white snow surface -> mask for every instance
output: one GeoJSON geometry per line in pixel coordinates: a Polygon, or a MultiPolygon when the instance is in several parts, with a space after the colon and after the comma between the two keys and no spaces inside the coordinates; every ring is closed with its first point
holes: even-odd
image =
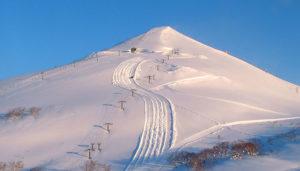
{"type": "MultiPolygon", "coordinates": [[[[266,125],[273,123],[279,123],[288,125],[292,122],[300,122],[300,93],[297,89],[297,85],[291,84],[226,53],[198,42],[176,31],[170,27],[159,27],[151,30],[146,33],[107,50],[94,53],[89,57],[72,64],[63,66],[50,70],[0,82],[0,114],[4,115],[12,109],[19,107],[38,107],[42,109],[36,119],[30,115],[16,121],[0,119],[0,162],[23,161],[26,169],[40,166],[52,170],[82,170],[85,163],[88,159],[88,149],[91,143],[101,143],[102,152],[96,150],[91,153],[93,159],[102,164],[110,165],[113,170],[169,170],[173,167],[167,163],[167,157],[171,152],[183,150],[197,151],[218,143],[217,135],[223,140],[230,141],[249,138],[253,135],[260,135],[266,133],[275,134],[280,130],[266,125]],[[110,134],[105,129],[104,123],[113,123],[110,134]],[[123,111],[120,107],[120,101],[126,101],[123,111]],[[132,47],[138,48],[135,54],[129,52],[132,47]],[[134,96],[130,95],[133,88],[134,96]],[[226,132],[223,128],[229,128],[226,132]]],[[[300,158],[296,157],[291,160],[269,156],[253,160],[248,159],[239,163],[231,161],[219,167],[215,167],[211,170],[240,170],[244,168],[256,170],[285,170],[299,168],[300,158]],[[270,164],[276,162],[280,167],[270,164]]],[[[293,145],[287,149],[299,155],[299,148],[293,145]]]]}

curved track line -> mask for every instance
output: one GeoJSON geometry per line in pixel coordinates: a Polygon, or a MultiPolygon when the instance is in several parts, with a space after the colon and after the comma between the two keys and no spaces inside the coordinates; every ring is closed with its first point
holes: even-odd
{"type": "Polygon", "coordinates": [[[204,96],[196,96],[200,98],[205,98],[211,100],[218,101],[222,102],[236,105],[251,109],[264,112],[272,113],[280,115],[286,115],[288,114],[278,112],[273,110],[268,109],[256,106],[244,103],[232,100],[225,99],[212,97],[204,96]]]}
{"type": "Polygon", "coordinates": [[[189,81],[197,80],[201,81],[214,80],[219,78],[223,78],[221,76],[217,76],[209,74],[206,75],[193,77],[192,77],[181,79],[175,81],[171,81],[157,86],[152,88],[153,90],[157,90],[164,87],[164,86],[168,86],[173,85],[179,83],[183,83],[189,81]]]}
{"type": "Polygon", "coordinates": [[[144,60],[138,57],[127,60],[123,62],[115,69],[113,77],[113,83],[114,85],[128,90],[135,89],[137,90],[137,94],[143,99],[145,106],[145,120],[144,127],[139,139],[138,144],[135,150],[129,163],[124,170],[130,170],[134,169],[138,166],[142,165],[151,161],[153,161],[172,146],[174,142],[174,121],[172,109],[173,108],[169,100],[164,97],[153,92],[141,86],[135,79],[137,69],[144,60]],[[132,79],[129,77],[133,77],[132,79]]]}
{"type": "Polygon", "coordinates": [[[291,120],[300,119],[300,117],[291,117],[289,118],[284,118],[270,119],[252,120],[245,120],[232,122],[223,124],[219,124],[199,132],[183,140],[179,143],[178,144],[176,148],[177,148],[176,152],[177,151],[181,150],[183,147],[193,143],[208,135],[212,134],[216,132],[217,132],[225,127],[241,125],[245,125],[254,124],[271,122],[282,121],[291,120]]]}

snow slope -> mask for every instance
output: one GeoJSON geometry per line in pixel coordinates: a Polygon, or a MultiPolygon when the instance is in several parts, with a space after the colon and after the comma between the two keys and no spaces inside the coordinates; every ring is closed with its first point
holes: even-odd
{"type": "Polygon", "coordinates": [[[142,58],[137,57],[126,61],[120,64],[115,71],[114,75],[113,80],[114,85],[122,87],[126,89],[130,90],[134,89],[138,95],[140,95],[143,100],[145,104],[145,122],[143,131],[139,139],[138,145],[126,169],[132,170],[138,164],[140,165],[147,161],[159,156],[169,148],[171,147],[174,140],[173,129],[172,111],[172,107],[167,99],[148,90],[139,85],[135,78],[136,69],[138,65],[142,62],[142,58]]]}
{"type": "MultiPolygon", "coordinates": [[[[155,169],[168,170],[172,168],[166,160],[169,154],[175,151],[186,150],[196,151],[212,146],[222,140],[231,141],[248,138],[258,135],[275,134],[283,130],[284,126],[292,123],[299,124],[300,110],[300,94],[297,90],[297,86],[280,79],[226,53],[207,46],[184,35],[169,27],[159,27],[151,30],[146,33],[107,50],[91,54],[88,58],[69,65],[63,66],[40,73],[0,82],[0,114],[4,114],[15,107],[38,107],[42,108],[37,119],[29,116],[16,121],[0,120],[0,161],[4,162],[15,161],[23,161],[25,168],[30,168],[40,166],[50,169],[65,170],[81,170],[88,159],[88,149],[91,143],[101,143],[102,152],[95,150],[91,154],[93,159],[102,164],[110,165],[113,170],[140,170],[155,169]],[[103,124],[109,122],[113,124],[109,134],[103,124]],[[139,48],[135,54],[127,52],[133,47],[139,48]],[[120,110],[120,101],[126,101],[124,110],[120,110]],[[279,124],[278,128],[267,126],[279,124]],[[134,96],[130,95],[134,88],[134,96]]],[[[298,159],[284,163],[282,167],[287,169],[296,168],[298,159]]],[[[226,164],[227,171],[238,166],[235,164],[226,164]]],[[[276,159],[261,159],[271,161],[276,159]]]]}

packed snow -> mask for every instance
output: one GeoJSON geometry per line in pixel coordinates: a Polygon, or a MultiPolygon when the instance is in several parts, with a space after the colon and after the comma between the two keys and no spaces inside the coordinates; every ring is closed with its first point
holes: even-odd
{"type": "MultiPolygon", "coordinates": [[[[21,161],[26,169],[39,167],[50,170],[83,170],[87,160],[94,160],[101,164],[102,168],[108,167],[112,170],[171,170],[175,167],[169,163],[168,156],[179,151],[189,151],[196,152],[214,145],[223,141],[231,142],[269,135],[276,135],[286,130],[300,126],[300,94],[298,86],[280,79],[229,54],[205,45],[182,34],[169,27],[158,27],[112,48],[104,51],[93,53],[88,57],[76,62],[49,70],[0,82],[0,162],[5,163],[21,161]],[[13,115],[14,118],[8,117],[13,109],[21,110],[20,115],[13,115]],[[40,109],[35,116],[32,111],[34,107],[40,109]],[[133,47],[138,49],[134,52],[130,52],[133,47]],[[111,124],[108,130],[107,123],[111,124]]],[[[210,170],[300,170],[299,143],[291,144],[284,150],[278,151],[276,155],[228,161],[210,168],[210,170]]]]}

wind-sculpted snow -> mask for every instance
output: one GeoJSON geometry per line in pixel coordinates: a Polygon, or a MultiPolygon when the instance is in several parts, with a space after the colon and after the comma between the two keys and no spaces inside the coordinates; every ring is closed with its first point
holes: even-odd
{"type": "Polygon", "coordinates": [[[122,62],[116,69],[113,76],[113,84],[120,87],[130,90],[135,88],[137,91],[136,93],[143,99],[145,106],[145,121],[143,130],[141,134],[136,148],[129,163],[126,167],[126,170],[130,170],[143,164],[149,162],[154,161],[162,154],[171,147],[174,142],[174,132],[172,111],[172,107],[170,103],[167,99],[148,90],[142,87],[136,82],[135,77],[135,73],[137,66],[144,60],[141,58],[135,58],[122,62]]]}

